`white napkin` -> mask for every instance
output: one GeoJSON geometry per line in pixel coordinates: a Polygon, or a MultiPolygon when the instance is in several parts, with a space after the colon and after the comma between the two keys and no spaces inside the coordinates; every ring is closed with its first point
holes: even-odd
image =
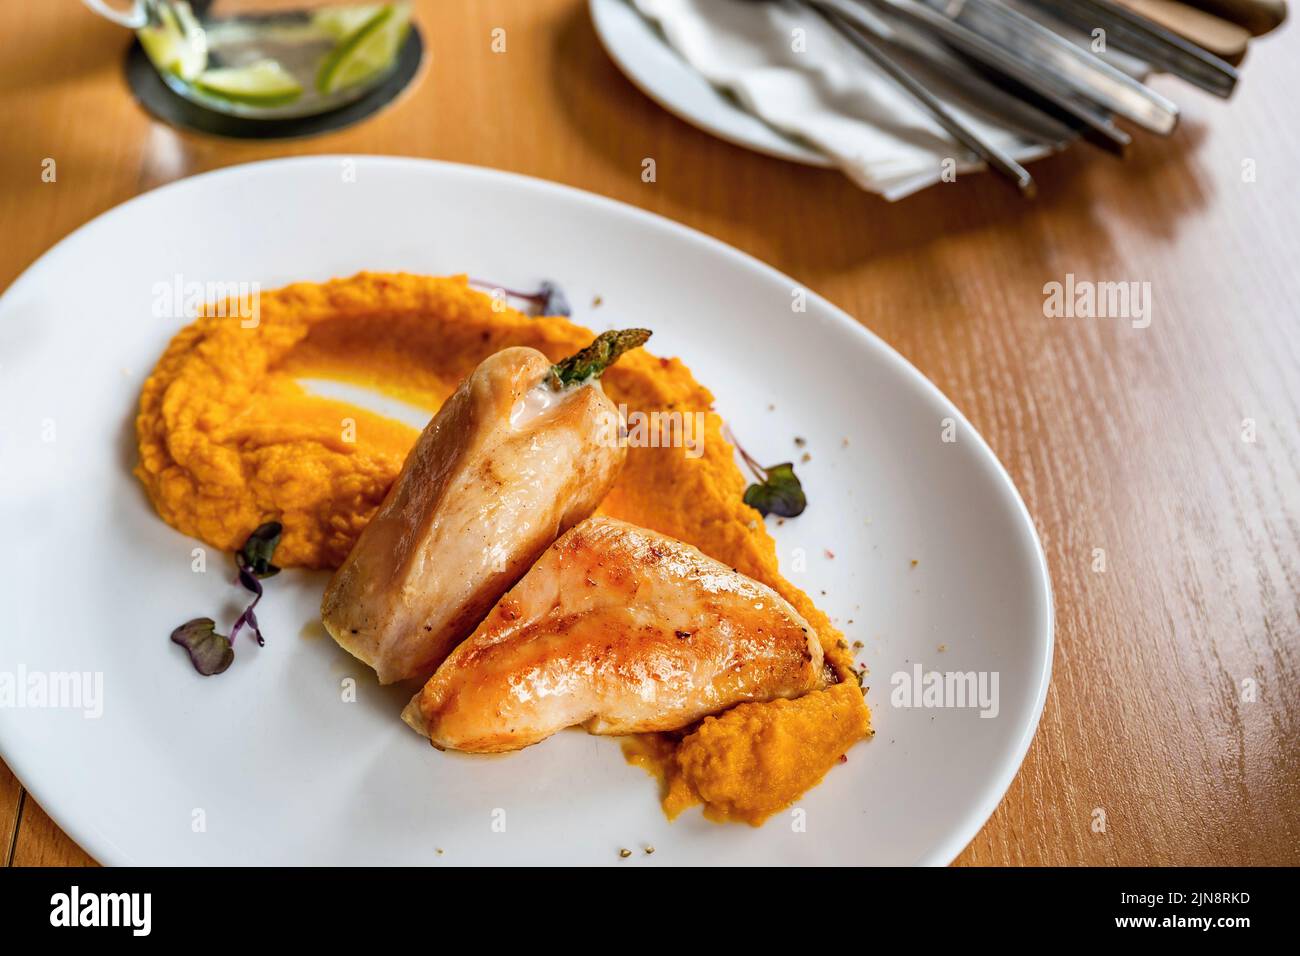
{"type": "MultiPolygon", "coordinates": [[[[977,167],[976,158],[954,141],[910,96],[819,17],[788,2],[755,3],[744,0],[632,0],[640,13],[658,24],[670,44],[697,71],[716,86],[732,93],[742,106],[778,130],[819,148],[859,186],[894,201],[941,180],[947,160],[956,162],[958,171],[977,167]]],[[[926,74],[925,83],[946,106],[991,143],[1023,161],[1046,154],[1053,148],[1000,124],[939,78],[926,74]]]]}

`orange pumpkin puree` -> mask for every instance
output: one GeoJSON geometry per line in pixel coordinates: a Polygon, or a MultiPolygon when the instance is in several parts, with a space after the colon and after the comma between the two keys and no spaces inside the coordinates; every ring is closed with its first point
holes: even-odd
{"type": "MultiPolygon", "coordinates": [[[[433,411],[483,358],[507,346],[532,346],[556,361],[590,343],[594,333],[560,317],[529,317],[469,287],[465,279],[364,273],[323,284],[299,283],[260,296],[258,324],[244,328],[235,310],[202,316],[174,337],[143,387],[137,421],[139,460],[136,472],[159,515],[172,526],[223,550],[236,550],[255,527],[274,518],[285,526],[275,563],[288,567],[333,568],[339,565],[393,483],[418,430],[344,402],[312,395],[297,380],[332,377],[375,388],[433,411]]],[[[683,733],[626,741],[629,759],[656,772],[664,782],[664,807],[671,817],[697,801],[711,818],[759,823],[816,784],[852,743],[870,733],[870,716],[852,668],[852,657],[841,634],[803,592],[779,574],[775,545],[759,514],[742,501],[745,482],[710,395],[683,363],[638,349],[624,356],[602,376],[606,393],[633,412],[706,412],[702,455],[689,457],[682,448],[631,447],[624,471],[600,511],[690,542],[706,553],[779,591],[815,628],[840,683],[796,700],[738,706],[683,733]]]]}

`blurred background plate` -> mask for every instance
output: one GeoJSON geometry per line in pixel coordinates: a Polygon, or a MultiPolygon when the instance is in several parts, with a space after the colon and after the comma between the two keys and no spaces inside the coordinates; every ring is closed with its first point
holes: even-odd
{"type": "Polygon", "coordinates": [[[690,66],[670,47],[656,27],[644,18],[625,0],[589,0],[590,15],[601,42],[611,59],[638,88],[662,107],[687,122],[728,142],[772,156],[812,166],[831,167],[832,161],[817,149],[785,136],[739,106],[726,94],[714,87],[690,66]]]}

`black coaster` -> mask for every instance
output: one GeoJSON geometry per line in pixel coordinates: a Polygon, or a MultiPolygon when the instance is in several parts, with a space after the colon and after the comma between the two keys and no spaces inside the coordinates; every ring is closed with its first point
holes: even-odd
{"type": "Polygon", "coordinates": [[[166,85],[138,42],[131,45],[124,64],[127,82],[138,102],[156,118],[182,129],[223,137],[243,139],[280,139],[304,137],[337,130],[355,123],[378,111],[401,92],[417,74],[423,55],[423,40],[417,27],[413,22],[398,57],[395,69],[385,81],[359,99],[333,110],[310,116],[282,119],[255,119],[234,116],[209,110],[177,94],[166,85]]]}

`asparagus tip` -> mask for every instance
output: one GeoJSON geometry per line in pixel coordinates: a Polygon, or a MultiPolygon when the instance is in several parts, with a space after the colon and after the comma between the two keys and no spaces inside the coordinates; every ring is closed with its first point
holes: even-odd
{"type": "Polygon", "coordinates": [[[612,330],[601,334],[587,347],[552,366],[550,374],[553,387],[559,388],[587,381],[600,375],[624,353],[645,343],[653,333],[649,329],[612,330]]]}

